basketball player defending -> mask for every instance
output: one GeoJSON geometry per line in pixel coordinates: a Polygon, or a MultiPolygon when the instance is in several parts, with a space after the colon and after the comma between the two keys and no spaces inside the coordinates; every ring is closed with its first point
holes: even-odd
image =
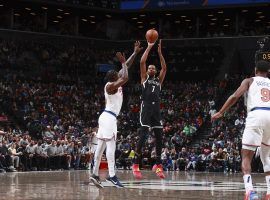
{"type": "Polygon", "coordinates": [[[261,146],[260,157],[263,164],[265,175],[266,173],[267,193],[266,200],[270,200],[270,81],[267,77],[270,67],[270,63],[266,61],[261,61],[256,62],[255,73],[255,77],[244,79],[239,87],[227,100],[223,106],[220,111],[213,115],[211,120],[213,121],[218,119],[222,117],[224,113],[233,105],[234,105],[241,96],[246,92],[247,98],[247,109],[248,113],[247,115],[245,129],[243,134],[242,143],[242,169],[244,182],[246,191],[245,196],[245,200],[257,200],[258,196],[254,189],[252,184],[251,171],[251,162],[255,151],[257,147],[261,146]]]}
{"type": "Polygon", "coordinates": [[[95,152],[93,173],[90,177],[90,179],[98,188],[103,188],[102,184],[99,177],[99,168],[102,156],[106,147],[106,155],[108,163],[109,172],[109,176],[106,181],[112,182],[116,187],[123,187],[123,186],[118,179],[115,174],[115,152],[116,148],[117,126],[117,117],[121,109],[123,100],[122,86],[128,81],[128,69],[132,64],[136,55],[141,51],[140,42],[136,41],[134,45],[134,52],[127,61],[124,56],[119,51],[116,55],[118,59],[122,64],[122,68],[119,73],[113,70],[107,71],[106,77],[108,81],[104,88],[105,97],[106,105],[104,112],[100,116],[98,121],[99,125],[98,131],[96,136],[98,139],[97,144],[97,148],[95,152]]]}
{"type": "Polygon", "coordinates": [[[134,162],[132,168],[135,178],[140,179],[143,177],[140,171],[139,165],[141,161],[142,148],[149,134],[149,128],[153,128],[156,140],[156,163],[152,169],[156,174],[159,178],[165,178],[161,162],[162,140],[162,128],[160,106],[160,96],[161,86],[164,80],[166,73],[167,68],[166,65],[165,60],[162,54],[161,48],[161,40],[159,41],[158,52],[159,56],[161,65],[161,69],[160,73],[158,77],[156,77],[156,67],[153,65],[149,65],[146,72],[146,62],[148,55],[150,51],[154,45],[154,43],[148,43],[148,46],[143,55],[140,62],[141,80],[142,88],[140,117],[140,121],[141,127],[139,133],[139,141],[137,145],[136,154],[134,162]]]}

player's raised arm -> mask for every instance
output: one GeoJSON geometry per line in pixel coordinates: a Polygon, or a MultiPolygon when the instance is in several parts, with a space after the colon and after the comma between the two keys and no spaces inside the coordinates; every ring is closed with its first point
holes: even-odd
{"type": "MultiPolygon", "coordinates": [[[[127,59],[126,64],[128,68],[129,69],[132,65],[134,61],[134,60],[137,55],[143,48],[144,47],[140,47],[140,41],[136,41],[134,44],[134,51],[131,56],[127,59]]],[[[122,73],[122,69],[121,69],[118,74],[119,74],[120,78],[121,77],[123,72],[122,73]]]]}
{"type": "Polygon", "coordinates": [[[161,70],[159,76],[160,84],[162,84],[164,80],[166,74],[167,68],[167,66],[164,58],[162,54],[162,50],[161,39],[160,39],[158,47],[158,52],[160,60],[161,66],[161,70]]]}
{"type": "Polygon", "coordinates": [[[217,120],[217,119],[222,117],[225,111],[227,111],[230,107],[234,105],[243,94],[248,91],[249,87],[251,84],[253,80],[252,78],[246,78],[248,79],[244,79],[241,84],[238,88],[227,100],[222,107],[219,112],[218,112],[212,116],[211,121],[213,121],[217,120]]]}
{"type": "Polygon", "coordinates": [[[134,44],[134,51],[131,56],[127,59],[126,64],[129,69],[133,63],[136,56],[136,55],[144,48],[140,46],[140,41],[136,41],[134,44]]]}
{"type": "Polygon", "coordinates": [[[124,54],[122,54],[119,52],[118,51],[116,55],[118,59],[121,62],[122,66],[122,75],[120,76],[117,75],[119,74],[116,74],[117,78],[116,76],[116,81],[112,82],[106,86],[106,91],[110,94],[115,93],[113,92],[121,86],[125,84],[128,80],[128,68],[126,64],[126,60],[124,54]]]}
{"type": "Polygon", "coordinates": [[[147,76],[146,71],[147,71],[146,68],[146,63],[148,56],[149,53],[151,49],[154,45],[156,43],[149,43],[148,41],[148,46],[145,51],[141,58],[140,63],[140,67],[141,79],[141,83],[143,83],[146,79],[147,76]]]}

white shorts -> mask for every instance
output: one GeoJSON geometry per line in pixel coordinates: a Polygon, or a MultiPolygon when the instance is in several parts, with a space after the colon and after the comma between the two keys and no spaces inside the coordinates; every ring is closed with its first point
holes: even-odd
{"type": "Polygon", "coordinates": [[[102,139],[109,140],[113,138],[116,140],[117,134],[117,121],[116,117],[109,113],[105,112],[103,112],[100,116],[98,121],[99,125],[98,132],[96,136],[98,139],[102,139]]]}
{"type": "Polygon", "coordinates": [[[265,145],[270,146],[270,111],[266,110],[256,110],[249,112],[247,117],[246,120],[246,124],[242,140],[242,144],[248,146],[261,146],[261,143],[265,145]]]}

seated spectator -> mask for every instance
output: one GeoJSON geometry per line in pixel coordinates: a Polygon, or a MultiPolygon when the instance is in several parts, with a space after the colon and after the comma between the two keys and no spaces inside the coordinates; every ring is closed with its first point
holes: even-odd
{"type": "Polygon", "coordinates": [[[224,149],[224,150],[221,148],[220,147],[216,156],[217,162],[218,164],[225,173],[227,169],[226,170],[227,166],[227,150],[224,149]]]}
{"type": "Polygon", "coordinates": [[[34,152],[34,157],[37,169],[39,171],[47,170],[48,168],[48,157],[47,152],[45,148],[45,144],[42,143],[42,140],[39,140],[35,146],[34,148],[35,154],[34,152]]]}
{"type": "Polygon", "coordinates": [[[175,148],[172,148],[171,150],[171,154],[170,154],[172,162],[172,170],[174,171],[179,170],[177,166],[177,163],[178,155],[175,148]]]}
{"type": "Polygon", "coordinates": [[[196,170],[196,166],[197,162],[198,159],[196,154],[195,153],[194,149],[192,149],[189,155],[188,159],[188,163],[186,168],[188,169],[186,170],[190,170],[191,168],[192,165],[192,169],[195,170],[196,170]]]}
{"type": "Polygon", "coordinates": [[[22,154],[22,152],[17,152],[17,148],[15,143],[12,143],[9,149],[10,155],[11,156],[11,160],[13,167],[17,170],[19,169],[20,157],[18,156],[22,154]]]}
{"type": "Polygon", "coordinates": [[[48,160],[49,165],[49,169],[55,170],[57,166],[57,155],[56,157],[57,145],[56,147],[57,142],[54,140],[50,141],[48,141],[47,151],[49,162],[48,160]]]}
{"type": "Polygon", "coordinates": [[[66,165],[64,157],[64,152],[63,147],[60,140],[59,139],[56,143],[56,147],[55,158],[56,159],[55,166],[56,164],[55,168],[58,169],[64,169],[66,165]]]}
{"type": "Polygon", "coordinates": [[[222,172],[223,170],[223,168],[218,161],[216,156],[214,156],[213,159],[210,160],[209,166],[208,169],[209,167],[209,172],[222,172]]]}
{"type": "Polygon", "coordinates": [[[181,151],[180,153],[179,151],[177,163],[178,165],[178,169],[181,170],[187,170],[187,165],[189,161],[189,153],[187,152],[185,147],[183,147],[181,151]]]}
{"type": "Polygon", "coordinates": [[[5,170],[14,171],[16,171],[13,165],[12,164],[12,159],[9,153],[9,151],[7,145],[6,145],[7,143],[4,139],[0,144],[0,162],[2,166],[5,170]]]}
{"type": "Polygon", "coordinates": [[[208,168],[210,158],[210,154],[209,156],[207,151],[205,151],[198,156],[197,166],[197,170],[200,171],[206,171],[208,168]]]}
{"type": "Polygon", "coordinates": [[[27,171],[30,170],[34,170],[35,164],[36,166],[34,158],[35,150],[35,143],[34,141],[30,141],[30,142],[26,147],[25,151],[26,161],[26,166],[25,166],[27,171]]]}

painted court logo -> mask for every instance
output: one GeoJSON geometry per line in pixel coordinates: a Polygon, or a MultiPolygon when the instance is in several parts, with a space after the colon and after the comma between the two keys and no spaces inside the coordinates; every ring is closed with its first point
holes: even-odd
{"type": "MultiPolygon", "coordinates": [[[[122,184],[123,184],[125,188],[136,189],[140,189],[161,190],[169,190],[184,191],[188,191],[192,190],[197,191],[245,191],[244,183],[240,182],[222,182],[194,181],[176,181],[156,180],[152,180],[150,181],[123,181],[122,184]]],[[[258,183],[254,185],[256,189],[256,191],[265,191],[266,189],[265,183],[258,183]]]]}

